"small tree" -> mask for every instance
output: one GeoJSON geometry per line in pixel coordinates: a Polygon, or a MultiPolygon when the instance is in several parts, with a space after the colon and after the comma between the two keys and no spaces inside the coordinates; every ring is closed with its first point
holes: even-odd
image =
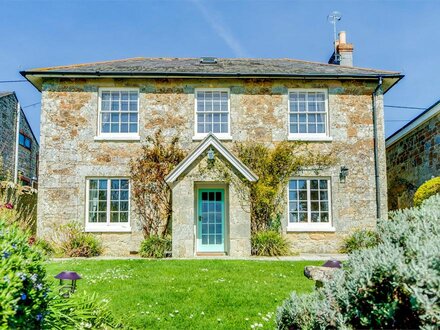
{"type": "Polygon", "coordinates": [[[286,142],[280,142],[272,149],[263,144],[249,143],[237,143],[235,146],[235,151],[241,161],[253,171],[260,179],[254,183],[249,182],[249,200],[251,207],[251,225],[252,233],[256,233],[262,231],[270,229],[279,229],[280,223],[280,219],[285,203],[285,196],[287,184],[291,176],[296,174],[302,169],[312,167],[317,170],[332,164],[334,160],[331,155],[325,155],[318,153],[313,153],[306,150],[301,150],[302,143],[286,142]]]}
{"type": "Polygon", "coordinates": [[[181,162],[185,155],[184,151],[178,146],[179,138],[176,136],[171,138],[171,141],[167,142],[160,129],[152,137],[148,137],[139,157],[132,159],[130,163],[132,186],[132,197],[136,207],[136,211],[142,224],[145,237],[157,236],[162,237],[166,236],[169,230],[172,211],[171,204],[171,194],[170,189],[165,181],[165,177],[169,174],[174,167],[181,162]]]}

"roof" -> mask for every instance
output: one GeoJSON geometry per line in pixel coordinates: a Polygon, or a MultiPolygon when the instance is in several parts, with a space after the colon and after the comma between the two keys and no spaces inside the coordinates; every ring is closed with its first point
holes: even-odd
{"type": "Polygon", "coordinates": [[[440,113],[440,100],[439,100],[424,111],[390,136],[386,140],[386,147],[388,147],[395,143],[413,131],[418,127],[436,115],[440,113]]]}
{"type": "Polygon", "coordinates": [[[0,91],[0,97],[4,97],[9,95],[14,94],[14,92],[6,91],[0,91]]]}
{"type": "Polygon", "coordinates": [[[269,77],[274,78],[302,78],[306,77],[313,78],[343,78],[358,79],[387,78],[398,79],[390,84],[390,87],[404,76],[398,72],[343,66],[332,64],[305,61],[289,59],[227,58],[217,58],[216,63],[202,64],[200,58],[148,58],[141,57],[118,60],[52,67],[32,69],[19,72],[41,91],[42,77],[176,77],[202,77],[255,78],[269,77]]]}
{"type": "Polygon", "coordinates": [[[223,145],[213,133],[209,133],[199,145],[183,160],[169,173],[165,179],[166,182],[169,183],[175,182],[179,177],[192,163],[198,159],[200,155],[207,150],[211,146],[218,152],[238,171],[250,182],[254,182],[258,180],[258,176],[256,175],[227,149],[223,145]]]}

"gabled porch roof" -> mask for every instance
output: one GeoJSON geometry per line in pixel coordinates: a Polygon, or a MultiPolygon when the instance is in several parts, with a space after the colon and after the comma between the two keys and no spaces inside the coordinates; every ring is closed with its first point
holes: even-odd
{"type": "Polygon", "coordinates": [[[255,174],[245,165],[227,149],[213,133],[209,133],[195,149],[174,169],[169,173],[165,179],[166,182],[169,183],[175,182],[179,177],[192,163],[198,159],[200,155],[204,152],[211,146],[217,151],[238,171],[242,174],[244,178],[251,182],[255,182],[258,180],[258,176],[255,174]]]}

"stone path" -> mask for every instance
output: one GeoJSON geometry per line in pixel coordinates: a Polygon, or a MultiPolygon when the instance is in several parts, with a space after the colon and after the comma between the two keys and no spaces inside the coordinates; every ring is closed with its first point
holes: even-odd
{"type": "MultiPolygon", "coordinates": [[[[267,261],[321,261],[333,260],[331,259],[342,261],[347,260],[348,256],[345,254],[300,254],[295,256],[271,257],[259,257],[255,256],[247,257],[236,258],[225,256],[220,256],[210,257],[204,256],[189,258],[184,258],[176,259],[170,258],[170,260],[205,260],[209,259],[214,260],[244,260],[267,261]]],[[[82,259],[89,260],[119,260],[142,259],[138,256],[117,257],[103,256],[87,258],[53,258],[50,260],[54,261],[73,260],[71,259],[82,260],[82,259]]]]}

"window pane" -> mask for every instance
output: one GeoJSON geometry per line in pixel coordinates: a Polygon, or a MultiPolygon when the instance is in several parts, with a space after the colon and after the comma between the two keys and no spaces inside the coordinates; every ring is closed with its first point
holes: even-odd
{"type": "Polygon", "coordinates": [[[120,222],[128,222],[128,212],[121,212],[120,215],[120,222]]]}
{"type": "Polygon", "coordinates": [[[111,212],[110,222],[119,222],[119,213],[117,212],[111,212]]]}

